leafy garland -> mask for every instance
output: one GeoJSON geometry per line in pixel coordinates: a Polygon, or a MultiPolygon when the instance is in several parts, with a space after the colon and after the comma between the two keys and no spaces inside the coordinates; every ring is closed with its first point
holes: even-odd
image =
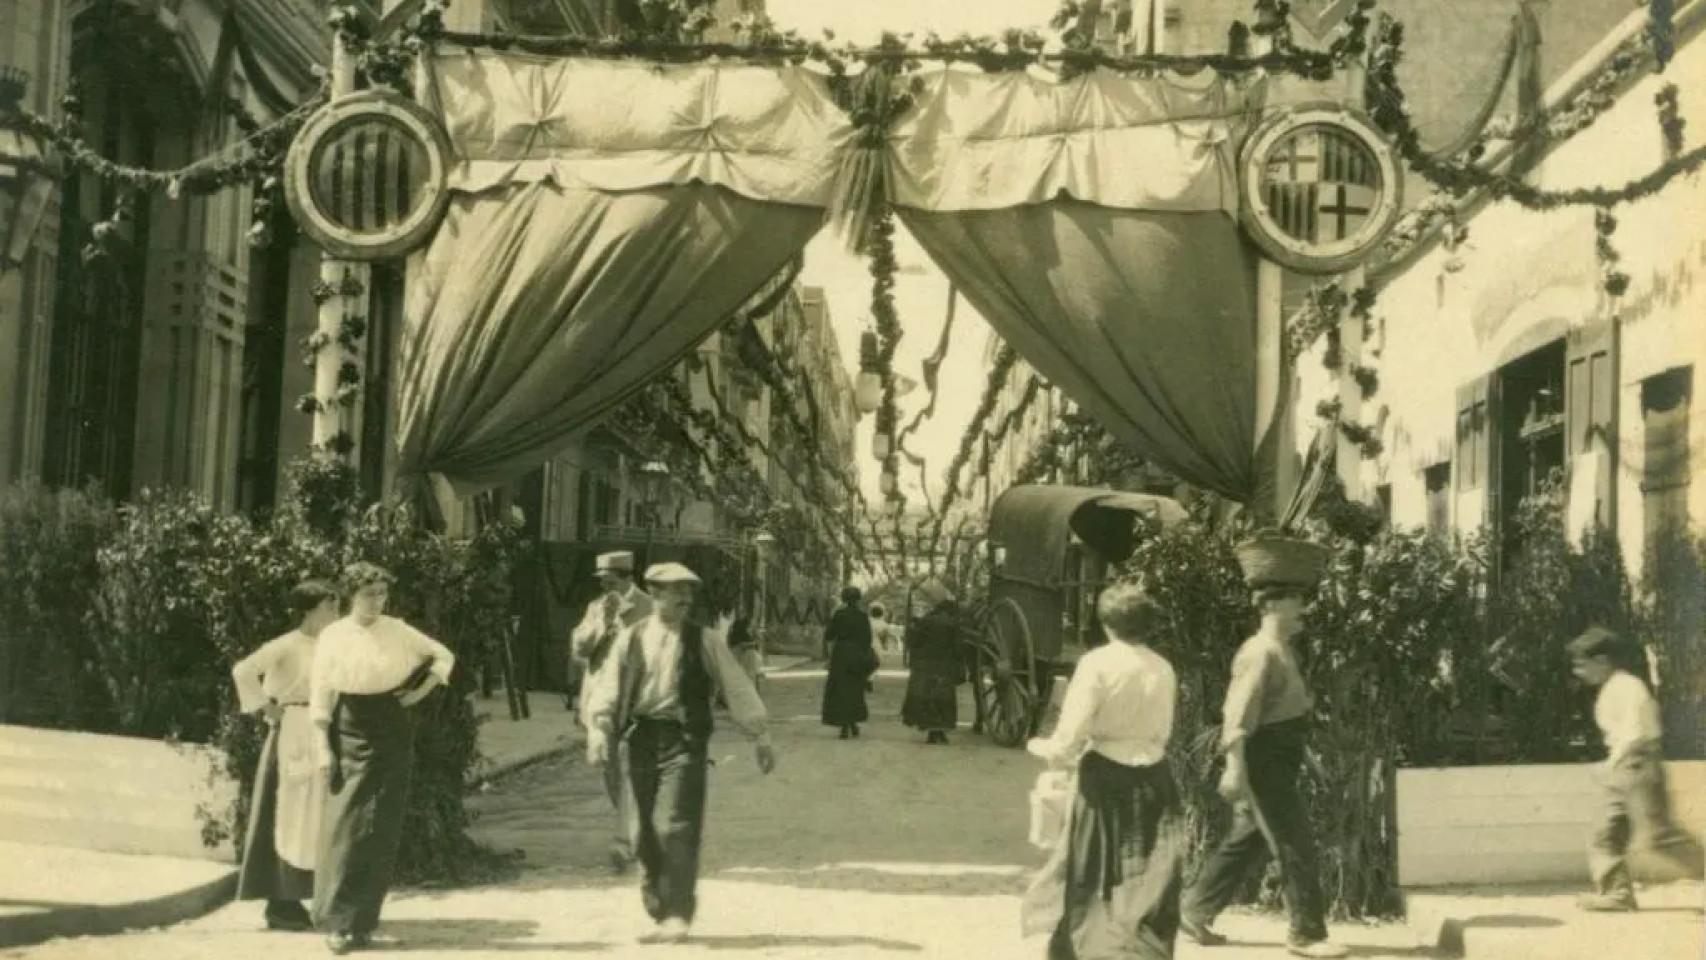
{"type": "MultiPolygon", "coordinates": [[[[1601,270],[1601,287],[1612,300],[1623,296],[1631,282],[1612,241],[1617,225],[1614,207],[1654,196],[1678,177],[1693,173],[1706,163],[1706,146],[1686,151],[1677,85],[1663,84],[1654,99],[1666,159],[1656,170],[1620,186],[1545,191],[1515,176],[1479,164],[1486,157],[1488,141],[1532,142],[1564,140],[1588,128],[1617,103],[1623,91],[1649,66],[1662,73],[1676,51],[1671,0],[1648,0],[1649,20],[1644,33],[1627,41],[1594,79],[1562,108],[1545,112],[1519,127],[1490,124],[1457,159],[1424,152],[1396,74],[1403,57],[1403,25],[1389,17],[1382,17],[1371,53],[1366,95],[1374,122],[1390,136],[1402,159],[1435,186],[1437,194],[1410,215],[1385,243],[1389,260],[1401,259],[1436,233],[1448,255],[1444,269],[1454,273],[1463,266],[1456,252],[1468,238],[1468,227],[1458,220],[1459,201],[1478,192],[1538,211],[1585,206],[1595,207],[1595,256],[1601,270]]],[[[1339,325],[1347,309],[1360,320],[1365,340],[1373,336],[1374,287],[1365,286],[1347,295],[1336,280],[1310,290],[1304,306],[1285,333],[1289,357],[1298,357],[1323,335],[1327,338],[1322,364],[1335,376],[1344,370],[1339,325]]],[[[1380,456],[1383,447],[1375,431],[1364,425],[1343,421],[1340,401],[1331,398],[1317,405],[1317,416],[1334,425],[1370,459],[1380,456]]],[[[1368,399],[1379,390],[1374,368],[1360,365],[1349,370],[1368,399]]]]}

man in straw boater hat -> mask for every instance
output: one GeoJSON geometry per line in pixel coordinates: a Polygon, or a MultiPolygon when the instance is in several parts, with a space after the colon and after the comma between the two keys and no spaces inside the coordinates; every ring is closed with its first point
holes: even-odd
{"type": "Polygon", "coordinates": [[[1314,702],[1298,663],[1295,641],[1302,627],[1307,594],[1318,583],[1325,561],[1325,549],[1305,541],[1269,536],[1241,544],[1236,553],[1262,619],[1258,631],[1241,646],[1234,659],[1223,712],[1222,744],[1227,760],[1219,791],[1235,807],[1234,823],[1184,896],[1180,930],[1201,946],[1218,946],[1227,941],[1211,927],[1246,880],[1263,867],[1270,852],[1278,861],[1290,923],[1287,950],[1295,956],[1314,958],[1344,957],[1348,951],[1328,939],[1315,840],[1298,779],[1306,761],[1307,729],[1314,702]]]}
{"type": "MultiPolygon", "coordinates": [[[[601,554],[596,561],[596,573],[603,591],[602,597],[588,604],[583,619],[573,632],[571,641],[572,655],[581,666],[580,721],[590,731],[591,725],[587,712],[587,700],[595,679],[607,661],[610,649],[620,631],[649,617],[653,611],[653,599],[634,584],[634,556],[631,552],[620,551],[601,554]]],[[[628,844],[626,791],[619,754],[605,769],[605,786],[616,815],[616,828],[610,857],[612,869],[618,873],[626,871],[632,860],[632,852],[628,844]]]]}
{"type": "Polygon", "coordinates": [[[725,641],[727,618],[716,628],[707,628],[687,619],[700,578],[681,563],[652,565],[645,578],[656,600],[653,615],[620,632],[610,652],[608,666],[598,674],[588,700],[588,755],[590,762],[607,766],[625,743],[631,802],[628,828],[641,867],[643,904],[657,927],[640,938],[645,943],[685,942],[697,908],[696,891],[707,789],[713,703],[720,692],[736,725],[754,741],[757,765],[767,775],[774,768],[775,754],[768,738],[766,710],[754,686],[725,641]]]}

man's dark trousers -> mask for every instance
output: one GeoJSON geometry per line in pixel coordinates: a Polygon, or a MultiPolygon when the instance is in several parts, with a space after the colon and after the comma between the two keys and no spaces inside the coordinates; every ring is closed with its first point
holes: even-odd
{"type": "Polygon", "coordinates": [[[637,719],[627,741],[636,855],[642,870],[642,890],[645,909],[655,921],[677,919],[692,923],[697,907],[696,892],[708,781],[708,742],[690,735],[682,724],[672,720],[637,719]]]}
{"type": "Polygon", "coordinates": [[[1297,782],[1304,763],[1308,719],[1300,718],[1260,727],[1247,738],[1245,749],[1249,789],[1256,810],[1242,804],[1237,808],[1231,830],[1207,860],[1185,896],[1182,913],[1187,920],[1208,926],[1228,907],[1246,879],[1264,867],[1270,852],[1278,858],[1290,920],[1290,941],[1296,945],[1326,940],[1325,904],[1320,885],[1316,847],[1306,805],[1297,782]]]}

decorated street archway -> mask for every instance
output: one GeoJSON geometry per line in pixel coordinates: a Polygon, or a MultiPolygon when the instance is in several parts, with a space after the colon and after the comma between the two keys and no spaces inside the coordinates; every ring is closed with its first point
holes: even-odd
{"type": "MultiPolygon", "coordinates": [[[[399,375],[398,449],[404,474],[441,477],[459,494],[502,483],[535,467],[710,335],[721,322],[773,286],[827,221],[880,261],[898,218],[970,302],[1027,361],[1115,435],[1186,481],[1247,504],[1272,480],[1269,417],[1281,388],[1279,352],[1258,353],[1254,247],[1239,226],[1241,147],[1261,118],[1272,74],[1320,80],[1362,50],[1364,17],[1327,53],[1288,49],[1264,56],[1107,58],[1091,52],[1045,55],[1039,38],[841,53],[770,35],[742,48],[682,48],[647,58],[617,42],[528,40],[441,34],[423,17],[413,103],[369,95],[368,120],[345,99],[340,122],[315,124],[294,151],[292,200],[303,222],[342,255],[393,255],[442,209],[443,221],[412,261],[399,375]],[[366,196],[390,200],[352,232],[351,190],[314,189],[329,182],[374,182],[366,196]],[[409,134],[426,116],[443,131],[409,134]]],[[[877,324],[889,356],[900,332],[878,306],[877,324]]]]}

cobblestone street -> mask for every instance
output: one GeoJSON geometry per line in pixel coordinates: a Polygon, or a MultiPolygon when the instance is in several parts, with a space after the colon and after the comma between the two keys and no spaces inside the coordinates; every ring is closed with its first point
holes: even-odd
{"type": "MultiPolygon", "coordinates": [[[[1041,956],[1041,943],[1018,937],[1017,895],[1039,855],[1025,843],[1027,791],[1037,768],[1023,751],[998,749],[963,730],[949,747],[927,747],[896,719],[905,678],[897,671],[879,675],[871,723],[858,741],[840,742],[816,717],[822,672],[802,671],[770,677],[765,692],[775,717],[780,766],[770,778],[762,778],[737,735],[718,736],[699,916],[692,943],[676,947],[639,947],[633,939],[648,927],[630,880],[611,878],[604,864],[612,822],[597,780],[576,755],[550,760],[500,783],[475,799],[478,836],[495,847],[525,850],[521,875],[499,886],[447,891],[404,891],[388,902],[380,946],[418,957],[498,957],[521,953],[672,958],[732,951],[775,957],[875,958],[902,955],[986,960],[1041,956]]],[[[260,904],[245,902],[176,928],[112,938],[60,941],[4,954],[38,960],[126,957],[132,960],[279,960],[324,954],[316,937],[259,932],[260,904]]],[[[1278,957],[1276,925],[1229,916],[1222,927],[1265,945],[1212,951],[1227,960],[1278,957]]],[[[1359,956],[1405,956],[1403,927],[1362,931],[1356,942],[1390,941],[1392,950],[1359,956]]]]}

